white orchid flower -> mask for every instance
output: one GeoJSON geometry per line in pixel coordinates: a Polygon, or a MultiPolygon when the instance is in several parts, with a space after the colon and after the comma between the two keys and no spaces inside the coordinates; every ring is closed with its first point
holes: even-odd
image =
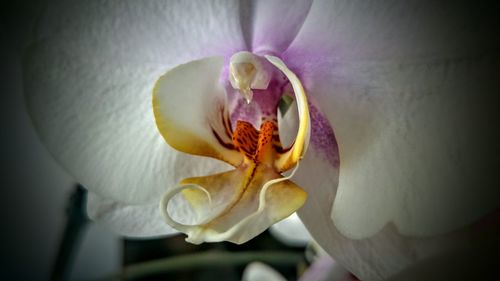
{"type": "Polygon", "coordinates": [[[62,166],[91,192],[88,203],[89,215],[125,235],[146,237],[183,231],[192,242],[229,240],[241,244],[296,210],[314,239],[361,280],[380,280],[446,248],[461,243],[469,231],[464,228],[498,207],[500,203],[490,159],[495,159],[491,149],[499,143],[490,120],[494,120],[498,62],[495,9],[460,3],[340,1],[86,1],[76,2],[64,1],[47,9],[36,31],[37,41],[30,47],[25,62],[25,89],[28,108],[42,141],[62,166]],[[276,107],[282,95],[294,98],[296,103],[281,119],[276,107]],[[174,194],[182,189],[183,197],[174,194]],[[246,144],[239,136],[246,135],[246,144]]]}

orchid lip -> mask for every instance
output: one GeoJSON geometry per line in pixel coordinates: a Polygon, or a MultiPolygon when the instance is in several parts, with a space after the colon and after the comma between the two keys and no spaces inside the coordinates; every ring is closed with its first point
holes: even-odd
{"type": "Polygon", "coordinates": [[[166,223],[188,235],[187,241],[194,243],[228,241],[240,244],[247,241],[260,233],[276,222],[289,216],[303,205],[307,196],[304,191],[290,180],[307,148],[310,132],[310,120],[307,99],[300,81],[279,58],[271,56],[262,57],[246,52],[235,53],[231,59],[229,81],[235,90],[242,94],[247,102],[258,106],[262,117],[259,130],[250,122],[240,119],[236,120],[234,129],[231,125],[230,114],[231,109],[228,105],[226,92],[219,82],[218,75],[223,67],[223,59],[216,57],[191,62],[174,68],[161,77],[156,84],[153,95],[153,106],[158,129],[169,145],[176,149],[187,153],[219,159],[232,165],[234,170],[214,175],[183,179],[177,187],[167,190],[159,204],[166,223]],[[289,147],[283,148],[279,138],[279,131],[276,114],[282,93],[283,83],[290,84],[294,91],[299,115],[299,126],[295,140],[289,147]],[[195,212],[204,214],[204,219],[198,225],[183,225],[171,218],[167,210],[168,203],[179,191],[195,212]],[[292,174],[284,177],[280,174],[293,168],[292,174]],[[283,75],[287,77],[287,81],[283,81],[283,75]],[[248,91],[252,92],[252,96],[248,97],[248,91]]]}

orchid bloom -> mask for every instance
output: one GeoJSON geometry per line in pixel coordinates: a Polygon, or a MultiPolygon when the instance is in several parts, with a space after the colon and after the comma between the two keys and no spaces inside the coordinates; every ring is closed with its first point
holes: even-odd
{"type": "Polygon", "coordinates": [[[236,95],[234,109],[230,115],[224,89],[219,82],[219,76],[224,65],[224,59],[216,57],[194,61],[174,68],[161,77],[156,84],[153,95],[153,106],[156,122],[160,132],[168,143],[174,148],[187,153],[212,157],[226,162],[234,166],[234,170],[209,176],[184,179],[178,187],[170,189],[164,196],[161,204],[164,216],[168,224],[180,231],[188,234],[187,241],[194,243],[228,241],[239,243],[245,242],[257,235],[276,222],[289,216],[304,204],[307,196],[302,189],[289,180],[293,176],[293,172],[288,176],[284,177],[280,174],[298,165],[299,161],[304,154],[309,141],[310,131],[309,111],[305,92],[297,76],[289,70],[279,58],[272,56],[265,56],[269,64],[263,58],[248,52],[239,52],[231,57],[229,73],[232,86],[240,91],[242,96],[236,95]],[[283,147],[279,138],[277,113],[279,102],[283,94],[289,92],[290,84],[295,93],[299,119],[297,136],[289,147],[283,147]],[[196,212],[207,218],[201,225],[189,225],[178,223],[168,215],[167,204],[181,189],[185,198],[196,212]],[[252,102],[258,103],[257,110],[248,112],[247,105],[252,102]],[[245,99],[244,110],[239,111],[241,98],[245,99]],[[285,76],[274,73],[273,66],[282,71],[285,76]],[[260,131],[250,121],[260,121],[260,131]],[[231,125],[231,120],[236,121],[234,129],[231,125]]]}
{"type": "Polygon", "coordinates": [[[125,235],[147,237],[183,231],[193,243],[229,240],[240,244],[296,210],[314,239],[345,268],[362,280],[382,280],[426,258],[468,241],[473,223],[500,206],[496,185],[491,183],[495,171],[488,161],[499,141],[490,124],[494,120],[498,65],[497,22],[492,8],[453,2],[448,5],[425,1],[391,3],[353,1],[218,1],[84,1],[75,3],[67,1],[48,7],[36,30],[36,40],[27,52],[24,69],[27,106],[41,139],[60,164],[89,190],[88,215],[125,235]],[[292,100],[292,106],[281,116],[277,107],[282,100],[292,100]]]}

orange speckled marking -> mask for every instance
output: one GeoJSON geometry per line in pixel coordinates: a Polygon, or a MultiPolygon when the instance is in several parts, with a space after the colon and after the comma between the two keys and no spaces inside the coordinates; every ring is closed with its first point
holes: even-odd
{"type": "Polygon", "coordinates": [[[274,158],[274,147],[276,140],[275,136],[278,129],[276,124],[271,121],[264,121],[261,126],[260,131],[256,130],[251,123],[245,121],[237,120],[236,128],[233,134],[233,143],[236,149],[237,149],[248,159],[256,163],[271,162],[274,158]]]}
{"type": "Polygon", "coordinates": [[[251,123],[245,121],[237,120],[236,128],[233,134],[232,140],[235,147],[238,150],[245,156],[250,159],[253,159],[253,157],[257,148],[257,141],[259,136],[259,132],[255,129],[251,123]]]}

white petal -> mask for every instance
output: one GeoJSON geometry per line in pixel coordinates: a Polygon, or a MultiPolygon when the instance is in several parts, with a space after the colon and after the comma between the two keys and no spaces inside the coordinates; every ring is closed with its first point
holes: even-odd
{"type": "Polygon", "coordinates": [[[132,237],[143,237],[147,238],[161,236],[170,235],[178,233],[175,229],[173,229],[164,223],[157,203],[138,205],[129,205],[105,199],[93,193],[89,193],[87,201],[87,214],[91,219],[108,227],[113,231],[121,235],[132,237]]]}
{"type": "Polygon", "coordinates": [[[313,0],[281,0],[273,1],[259,0],[257,1],[242,1],[243,14],[241,19],[243,32],[251,46],[253,52],[259,52],[266,51],[275,54],[279,54],[287,48],[293,40],[299,31],[308,13],[313,0]]]}
{"type": "Polygon", "coordinates": [[[493,186],[493,157],[489,147],[494,147],[498,141],[487,124],[495,111],[493,93],[498,90],[498,83],[493,82],[498,63],[498,52],[493,55],[496,42],[488,36],[497,25],[489,25],[491,18],[486,8],[467,4],[445,5],[419,1],[413,4],[406,3],[381,5],[364,1],[334,2],[315,2],[301,32],[283,57],[291,68],[296,69],[310,95],[314,97],[331,121],[338,139],[341,159],[340,183],[333,212],[334,221],[344,234],[354,238],[369,237],[391,220],[402,233],[410,235],[433,235],[456,229],[474,221],[500,204],[500,196],[493,186]]]}
{"type": "Polygon", "coordinates": [[[494,95],[499,91],[498,83],[493,81],[496,71],[495,63],[485,60],[466,60],[445,63],[402,65],[374,63],[345,66],[345,78],[353,83],[344,87],[327,82],[327,89],[318,87],[318,100],[323,104],[331,104],[328,115],[334,126],[340,150],[340,169],[339,189],[336,196],[332,215],[335,223],[344,234],[354,238],[368,237],[376,233],[388,222],[394,222],[401,234],[422,236],[439,234],[459,228],[473,222],[500,205],[500,193],[492,181],[496,174],[492,165],[495,158],[491,150],[499,141],[490,123],[496,110],[494,95]]]}
{"type": "MultiPolygon", "coordinates": [[[[338,177],[338,166],[326,156],[324,147],[315,144],[315,123],[315,107],[311,107],[313,124],[312,143],[293,180],[308,192],[308,200],[298,213],[301,219],[315,240],[336,260],[361,280],[383,280],[408,267],[421,262],[428,258],[471,243],[471,234],[476,233],[479,228],[488,229],[492,228],[481,221],[470,227],[445,235],[428,238],[418,238],[406,237],[398,233],[393,224],[389,224],[373,236],[365,239],[351,239],[341,234],[330,217],[330,213],[337,189],[338,177]]],[[[291,134],[295,130],[286,130],[287,126],[295,124],[294,116],[288,114],[280,122],[280,129],[291,134]]]]}
{"type": "Polygon", "coordinates": [[[207,174],[221,169],[207,169],[204,160],[181,156],[168,147],[157,133],[152,117],[151,102],[151,90],[156,79],[173,65],[210,54],[228,54],[245,48],[240,26],[238,4],[232,1],[168,2],[161,1],[138,3],[134,1],[109,1],[105,3],[62,1],[48,8],[37,29],[38,42],[31,49],[25,65],[25,77],[28,107],[41,138],[58,161],[81,183],[101,196],[128,203],[145,202],[158,199],[165,189],[187,175],[178,176],[178,172],[190,168],[207,174]]]}
{"type": "Polygon", "coordinates": [[[286,281],[286,279],[279,273],[268,265],[258,262],[253,262],[246,267],[243,273],[242,281],[286,281]]]}
{"type": "Polygon", "coordinates": [[[498,32],[498,23],[494,12],[497,8],[470,2],[455,2],[417,1],[385,2],[357,0],[353,1],[314,1],[309,13],[299,33],[287,52],[282,56],[288,65],[292,67],[287,59],[288,55],[296,60],[300,59],[304,64],[321,63],[336,61],[349,61],[361,59],[387,59],[391,60],[427,57],[455,57],[461,54],[466,54],[480,46],[487,47],[492,46],[498,32]]]}
{"type": "Polygon", "coordinates": [[[308,244],[312,240],[311,236],[302,222],[295,212],[289,217],[277,223],[270,227],[270,231],[272,235],[280,241],[288,245],[293,246],[304,246],[308,244]]]}
{"type": "Polygon", "coordinates": [[[63,52],[71,53],[72,56],[97,61],[106,64],[110,62],[125,62],[139,65],[145,63],[161,64],[167,69],[180,63],[211,55],[229,55],[236,51],[245,49],[245,43],[241,32],[239,7],[239,3],[235,1],[148,1],[139,3],[127,0],[118,0],[102,2],[82,1],[60,1],[57,5],[53,5],[48,8],[37,29],[37,38],[58,40],[58,47],[63,52]]]}
{"type": "Polygon", "coordinates": [[[155,82],[166,69],[156,66],[146,66],[138,67],[110,61],[105,63],[71,57],[60,51],[57,42],[47,41],[36,46],[25,61],[25,90],[28,109],[40,137],[54,157],[79,182],[96,194],[114,201],[131,204],[158,202],[160,195],[164,193],[167,187],[174,186],[181,179],[193,173],[207,173],[219,171],[224,168],[207,159],[201,159],[178,153],[167,145],[157,131],[152,110],[152,90],[155,82]]]}
{"type": "MultiPolygon", "coordinates": [[[[435,18],[435,12],[429,13],[431,17],[422,30],[429,31],[447,35],[435,41],[429,40],[415,44],[425,33],[411,33],[406,27],[412,25],[414,29],[432,7],[423,10],[419,17],[409,17],[411,24],[402,26],[393,21],[398,18],[405,20],[405,16],[395,13],[393,18],[378,9],[381,3],[356,2],[362,5],[373,5],[373,9],[348,9],[350,5],[357,6],[355,1],[346,2],[345,9],[333,9],[327,5],[338,5],[339,2],[316,1],[311,9],[311,13],[298,37],[283,57],[286,62],[301,78],[312,102],[321,106],[334,128],[340,148],[340,156],[344,157],[343,146],[352,141],[359,151],[352,151],[352,163],[365,163],[364,154],[375,148],[371,145],[385,135],[386,124],[395,125],[391,118],[396,111],[401,114],[397,120],[405,120],[414,127],[406,127],[413,137],[420,131],[419,139],[426,139],[425,147],[430,145],[430,150],[422,152],[424,157],[443,161],[443,153],[450,153],[450,148],[436,151],[436,147],[444,146],[439,137],[459,132],[450,144],[454,147],[474,138],[474,146],[460,149],[470,171],[463,174],[459,172],[444,175],[446,181],[456,182],[455,175],[462,179],[468,175],[476,175],[484,168],[485,175],[479,182],[495,179],[490,163],[497,156],[486,157],[494,153],[497,141],[493,133],[494,129],[486,128],[491,122],[496,105],[484,90],[494,81],[494,70],[481,74],[483,66],[463,60],[463,67],[456,67],[457,62],[445,59],[450,55],[457,56],[470,50],[472,46],[481,45],[484,40],[473,40],[476,36],[457,35],[456,31],[478,30],[477,26],[469,29],[462,27],[472,23],[462,18],[462,25],[458,28],[450,28],[450,24],[432,26],[431,21],[447,21],[447,17],[435,18]],[[394,62],[404,56],[406,64],[385,64],[372,61],[365,69],[353,63],[344,67],[339,61],[355,58],[387,59],[394,62]],[[349,12],[380,14],[379,21],[374,16],[364,25],[356,25],[354,21],[364,21],[364,16],[354,17],[349,12]],[[412,61],[417,62],[421,54],[431,58],[446,54],[441,61],[421,61],[420,68],[408,64],[412,61]],[[396,38],[385,45],[386,36],[376,37],[390,31],[404,35],[399,45],[396,38]],[[413,115],[421,117],[428,113],[433,120],[425,127],[420,120],[412,120],[413,115]],[[398,98],[401,103],[414,100],[418,110],[408,111],[408,107],[399,107],[398,98]],[[333,34],[353,35],[353,40],[340,39],[335,41],[333,34]],[[367,134],[360,134],[375,123],[379,125],[367,134]],[[388,102],[398,106],[383,107],[386,93],[388,102]],[[442,44],[442,42],[462,42],[470,38],[466,44],[442,44]],[[349,136],[354,133],[359,133],[360,137],[344,138],[344,132],[349,136]],[[464,131],[456,130],[456,124],[462,124],[464,131]],[[484,158],[472,164],[471,158],[484,158]],[[456,91],[456,96],[448,97],[452,94],[448,91],[456,91]],[[366,31],[371,37],[360,36],[366,31]],[[307,27],[316,27],[317,33],[307,27]],[[386,26],[377,31],[372,28],[386,26]],[[439,138],[433,140],[428,133],[439,138]],[[329,30],[346,30],[338,33],[329,30]],[[440,103],[432,104],[432,98],[440,103]],[[463,115],[464,106],[468,113],[463,115]]],[[[362,280],[383,280],[407,267],[418,263],[426,258],[469,243],[473,226],[451,234],[427,238],[411,238],[399,234],[394,224],[390,223],[370,238],[355,240],[341,234],[330,218],[331,205],[337,192],[338,172],[315,146],[311,136],[311,145],[294,180],[308,192],[309,197],[304,207],[299,211],[299,215],[314,238],[338,261],[362,280]]],[[[441,198],[441,208],[432,214],[442,218],[442,211],[450,217],[452,210],[474,210],[495,199],[483,201],[495,185],[469,184],[470,191],[465,196],[462,192],[467,186],[468,179],[463,183],[458,184],[458,190],[441,198]],[[465,197],[472,193],[473,189],[479,192],[470,198],[474,201],[463,205],[465,197]]],[[[436,171],[431,169],[442,164],[429,161],[422,164],[419,160],[420,155],[414,159],[407,159],[407,153],[399,156],[389,150],[391,155],[408,167],[411,161],[417,159],[418,166],[410,171],[419,174],[424,174],[423,181],[433,181],[425,177],[427,173],[435,178],[442,169],[436,171]]],[[[384,168],[399,169],[397,161],[379,161],[366,164],[386,175],[384,168]]],[[[379,216],[379,208],[366,208],[362,205],[357,205],[371,218],[379,216]]],[[[393,180],[376,174],[365,183],[367,192],[372,185],[371,181],[393,180]]],[[[444,159],[445,169],[457,169],[456,162],[444,159]]],[[[366,178],[364,170],[353,171],[352,179],[366,178]]],[[[357,189],[356,194],[362,194],[364,201],[373,206],[372,198],[357,189]]],[[[437,193],[450,192],[451,184],[444,187],[437,186],[437,193]]],[[[483,64],[492,59],[492,65],[498,62],[498,58],[485,57],[483,64]]],[[[455,13],[450,22],[460,22],[460,17],[455,13]]],[[[460,10],[454,5],[449,7],[451,14],[460,10]]],[[[341,158],[340,165],[342,178],[345,161],[341,158]]],[[[385,204],[394,202],[379,201],[383,209],[385,204]]],[[[377,196],[394,195],[381,192],[377,196]]],[[[426,209],[424,214],[416,215],[429,217],[426,209]]],[[[351,206],[351,212],[360,212],[351,206]]],[[[353,222],[357,226],[363,223],[353,222]]],[[[431,191],[424,186],[424,191],[431,191]]]]}
{"type": "Polygon", "coordinates": [[[301,162],[301,168],[297,172],[294,181],[301,185],[308,193],[308,199],[303,207],[299,210],[298,214],[312,236],[335,260],[361,280],[383,280],[431,255],[444,251],[453,246],[464,242],[463,237],[467,237],[467,234],[458,237],[450,236],[417,239],[405,237],[399,234],[393,225],[386,226],[383,230],[369,238],[358,240],[347,237],[340,233],[330,217],[331,205],[335,197],[338,175],[338,170],[325,160],[322,151],[318,151],[315,146],[311,146],[306,156],[301,162]]]}
{"type": "Polygon", "coordinates": [[[322,151],[311,145],[294,180],[309,193],[309,198],[298,214],[315,240],[333,257],[362,280],[382,280],[415,263],[451,248],[469,243],[470,227],[457,233],[429,238],[412,238],[399,234],[432,235],[453,230],[475,221],[499,205],[498,191],[490,181],[495,178],[492,167],[493,148],[497,142],[490,126],[496,106],[489,91],[494,71],[487,72],[489,61],[480,62],[464,61],[459,63],[398,66],[378,63],[373,65],[350,65],[343,68],[345,76],[317,83],[310,91],[323,109],[329,105],[328,118],[334,127],[340,151],[340,184],[337,192],[338,171],[324,157],[322,151]],[[334,199],[342,206],[333,221],[329,218],[334,199]],[[462,161],[458,162],[447,155],[457,155],[462,161]],[[351,83],[346,82],[347,76],[352,78],[351,83]],[[343,201],[334,197],[341,196],[343,201]]]}

